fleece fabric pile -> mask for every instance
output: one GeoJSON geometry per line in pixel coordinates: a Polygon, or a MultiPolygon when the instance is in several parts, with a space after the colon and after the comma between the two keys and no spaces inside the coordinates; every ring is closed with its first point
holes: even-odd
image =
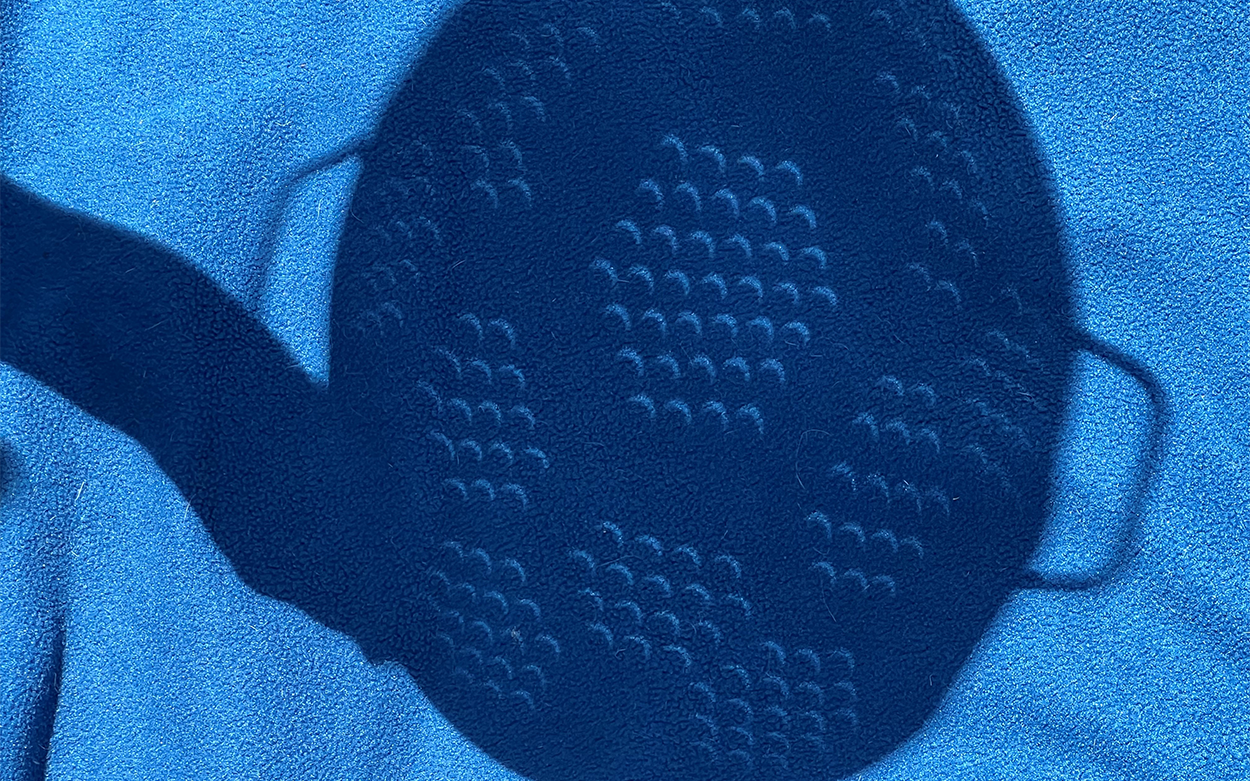
{"type": "Polygon", "coordinates": [[[1233,7],[965,2],[471,2],[392,7],[29,6],[4,19],[0,472],[0,767],[13,778],[234,777],[694,779],[1241,777],[1250,771],[1250,596],[1246,589],[1250,408],[1249,25],[1233,7]]]}

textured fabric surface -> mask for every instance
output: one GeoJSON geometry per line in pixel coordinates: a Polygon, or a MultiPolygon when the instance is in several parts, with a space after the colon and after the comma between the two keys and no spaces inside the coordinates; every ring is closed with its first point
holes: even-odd
{"type": "MultiPolygon", "coordinates": [[[[120,373],[174,350],[185,397],[243,414],[279,397],[284,414],[228,417],[204,439],[248,443],[247,430],[277,432],[243,459],[291,460],[259,474],[231,462],[228,448],[204,460],[214,478],[175,458],[185,408],[137,421],[126,414],[163,395],[133,375],[129,400],[75,380],[78,406],[9,364],[3,370],[0,768],[15,777],[512,777],[499,761],[539,777],[615,777],[578,748],[580,730],[598,718],[627,778],[741,770],[778,777],[1129,778],[1236,778],[1250,773],[1250,598],[1248,594],[1250,250],[1249,27],[1233,5],[963,3],[954,60],[981,73],[931,88],[1002,97],[969,111],[971,126],[914,107],[906,59],[940,61],[902,6],[840,3],[826,31],[866,41],[837,15],[858,11],[911,39],[886,68],[837,74],[844,90],[875,89],[903,149],[936,122],[932,144],[978,145],[1003,175],[981,179],[986,202],[1006,208],[1016,238],[986,250],[965,218],[934,213],[911,238],[878,235],[897,255],[1004,258],[988,283],[942,274],[941,259],[899,265],[940,299],[984,301],[960,316],[1012,355],[1001,290],[1032,308],[1029,365],[1043,388],[1013,430],[988,407],[927,413],[924,375],[946,380],[947,319],[897,325],[924,349],[870,336],[855,303],[899,319],[890,278],[820,276],[863,250],[865,230],[826,191],[899,168],[907,214],[975,200],[968,181],[941,173],[963,159],[906,167],[865,151],[850,173],[807,159],[818,145],[842,149],[849,130],[818,133],[736,100],[773,89],[747,72],[716,88],[742,121],[700,122],[702,105],[666,107],[660,88],[562,98],[524,89],[499,117],[458,113],[480,94],[478,56],[499,56],[501,79],[629,81],[578,63],[576,49],[631,53],[628,40],[663,40],[668,11],[594,10],[556,45],[537,18],[491,3],[443,28],[450,6],[244,7],[33,4],[4,12],[4,175],[44,199],[57,240],[37,282],[112,322],[166,313],[85,350],[84,378],[112,360],[120,373]],[[553,536],[562,566],[597,567],[589,609],[614,576],[662,591],[679,581],[681,560],[745,566],[758,625],[728,639],[725,666],[798,700],[803,682],[848,657],[824,633],[854,638],[855,624],[899,640],[875,608],[838,607],[848,629],[803,616],[800,602],[908,587],[873,555],[942,554],[931,527],[893,534],[901,505],[936,515],[969,475],[992,476],[998,487],[958,519],[1010,518],[994,561],[1032,556],[1040,576],[1015,581],[1026,561],[969,581],[994,586],[967,642],[933,634],[907,663],[945,678],[928,697],[876,717],[899,733],[849,759],[774,761],[848,710],[831,678],[819,724],[788,705],[781,727],[765,727],[771,703],[725,693],[711,715],[725,758],[688,766],[657,748],[649,765],[629,726],[675,723],[656,674],[603,661],[569,677],[590,694],[561,722],[490,721],[454,681],[466,664],[436,662],[436,623],[461,584],[484,592],[455,631],[491,631],[486,592],[518,611],[530,594],[483,586],[475,577],[527,579],[569,658],[603,638],[625,665],[669,653],[680,670],[703,664],[696,649],[649,636],[699,623],[676,610],[653,610],[645,631],[622,632],[626,614],[570,620],[577,577],[525,558],[553,536]],[[346,484],[362,507],[402,506],[385,478],[406,458],[418,465],[408,496],[442,491],[414,544],[443,541],[441,557],[399,562],[422,587],[398,600],[385,559],[352,559],[352,538],[267,539],[289,508],[308,509],[346,484]],[[481,228],[464,214],[560,202],[540,189],[560,169],[621,172],[615,185],[567,180],[565,213],[595,214],[584,258],[545,257],[563,243],[559,215],[505,216],[481,228]],[[420,444],[359,459],[300,441],[338,388],[347,388],[366,440],[410,432],[420,444]],[[766,481],[782,459],[757,442],[804,442],[822,415],[867,439],[806,456],[828,485],[782,496],[766,481]],[[872,449],[889,438],[934,444],[945,423],[980,466],[954,466],[947,445],[932,482],[893,480],[900,458],[872,449]],[[535,430],[532,440],[498,442],[452,430],[470,385],[486,377],[503,393],[464,409],[535,430]],[[743,493],[689,492],[687,509],[662,522],[639,522],[647,480],[691,485],[708,476],[743,493]],[[404,262],[439,257],[410,241],[447,240],[455,252],[416,300],[393,291],[404,262]],[[777,532],[711,534],[701,518],[780,517],[779,502],[816,553],[777,532]],[[841,326],[868,358],[835,370],[784,345],[826,344],[841,326]],[[639,118],[632,137],[564,118],[598,100],[639,118]],[[651,259],[705,247],[709,267],[612,256],[647,239],[651,259]],[[566,289],[595,320],[563,323],[542,305],[566,289]],[[228,351],[274,358],[256,372],[216,377],[228,351]],[[622,686],[655,712],[593,715],[622,686]],[[618,451],[572,447],[570,430],[621,436],[618,451]],[[1117,570],[1118,538],[1132,509],[1142,510],[1126,567],[1117,570]],[[669,349],[655,340],[698,326],[709,347],[669,349]],[[414,176],[453,195],[414,211],[414,176]],[[511,250],[525,256],[502,288],[489,263],[511,250]],[[1051,333],[1070,324],[1105,347],[1085,352],[1051,333]],[[868,559],[836,560],[836,539],[861,536],[868,559]],[[1164,425],[1162,449],[1140,485],[1152,423],[1164,425]],[[415,312],[435,311],[419,340],[395,328],[415,312]],[[464,465],[494,458],[519,470],[500,480],[464,465]],[[846,403],[828,405],[817,391],[847,375],[846,403]],[[498,125],[514,133],[505,143],[461,143],[458,133],[492,135],[498,125]],[[545,523],[590,508],[555,536],[524,523],[545,523]],[[432,425],[403,403],[413,397],[447,415],[432,425]],[[835,491],[850,489],[860,520],[840,517],[835,491]],[[782,591],[757,584],[767,568],[787,567],[782,591]],[[524,110],[565,135],[526,134],[524,110]],[[736,388],[706,399],[700,371],[736,388]],[[300,457],[331,465],[321,482],[309,481],[300,457]],[[789,589],[815,567],[828,590],[789,589]],[[571,274],[569,284],[525,275],[530,267],[571,274]],[[747,265],[746,252],[778,258],[768,273],[747,265]],[[521,43],[490,19],[531,26],[521,43]],[[385,142],[351,154],[379,122],[385,142]],[[585,330],[585,345],[560,342],[559,329],[585,330]],[[182,299],[214,311],[179,320],[182,299]],[[663,553],[667,568],[640,569],[626,566],[663,553]],[[543,368],[567,348],[569,374],[543,368]],[[1110,581],[1078,589],[1085,574],[1105,571],[1110,581]],[[716,354],[713,331],[740,331],[716,354]],[[711,296],[667,308],[664,295],[711,296]],[[609,193],[601,205],[579,201],[582,190],[609,193]],[[1167,403],[1151,420],[1149,390],[1167,403]],[[823,305],[851,321],[821,321],[823,305]],[[974,436],[960,414],[988,426],[974,436]],[[778,125],[794,135],[770,146],[778,125]]],[[[701,24],[811,33],[811,13],[676,4],[701,24]]],[[[790,107],[826,75],[763,54],[751,66],[800,74],[775,104],[790,107]]],[[[70,346],[93,326],[67,312],[50,342],[70,346]]],[[[680,58],[702,45],[683,31],[670,79],[708,66],[680,58]]],[[[871,670],[871,648],[857,697],[871,710],[872,682],[909,688],[871,670]]],[[[745,614],[751,602],[732,584],[703,592],[745,614]]],[[[475,684],[522,677],[524,664],[501,657],[510,675],[469,674],[475,684]]],[[[876,138],[857,92],[856,132],[876,138]]],[[[783,465],[802,482],[807,464],[798,452],[783,465]]],[[[920,593],[941,597],[942,579],[918,581],[920,593]]],[[[832,108],[814,100],[808,121],[817,126],[832,108]]]]}

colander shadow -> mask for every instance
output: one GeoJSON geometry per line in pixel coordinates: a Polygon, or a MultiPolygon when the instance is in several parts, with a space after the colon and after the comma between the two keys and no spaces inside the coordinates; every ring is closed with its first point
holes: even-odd
{"type": "MultiPolygon", "coordinates": [[[[945,4],[739,7],[480,2],[458,10],[399,89],[368,143],[335,268],[329,386],[317,387],[254,316],[171,252],[4,186],[3,358],[139,441],[186,496],[245,583],[354,638],[371,659],[399,661],[462,733],[509,767],[532,778],[831,778],[862,768],[897,747],[927,719],[1011,591],[1048,584],[1026,569],[1048,519],[1055,459],[1077,353],[1085,349],[1133,374],[1148,392],[1160,428],[1162,395],[1141,367],[1076,330],[1054,194],[1028,127],[995,63],[961,18],[945,4]]],[[[1155,434],[1141,460],[1139,495],[1159,453],[1155,434]]],[[[1127,499],[1126,536],[1138,507],[1127,499]]],[[[1057,585],[1095,586],[1096,576],[1057,585]]]]}

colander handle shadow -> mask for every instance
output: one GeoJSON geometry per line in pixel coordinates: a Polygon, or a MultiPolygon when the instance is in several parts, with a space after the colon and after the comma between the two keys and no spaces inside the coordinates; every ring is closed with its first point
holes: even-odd
{"type": "Polygon", "coordinates": [[[1160,383],[1141,362],[1113,346],[1082,330],[1074,330],[1071,337],[1074,351],[1083,351],[1118,369],[1138,383],[1147,396],[1147,429],[1145,446],[1134,477],[1128,488],[1123,510],[1116,526],[1116,535],[1109,545],[1110,557],[1093,572],[1048,574],[1029,567],[1023,575],[1020,588],[1059,591],[1086,591],[1096,589],[1115,581],[1121,576],[1141,549],[1141,517],[1145,508],[1148,492],[1157,471],[1162,454],[1165,434],[1168,427],[1168,411],[1165,394],[1160,383]]]}

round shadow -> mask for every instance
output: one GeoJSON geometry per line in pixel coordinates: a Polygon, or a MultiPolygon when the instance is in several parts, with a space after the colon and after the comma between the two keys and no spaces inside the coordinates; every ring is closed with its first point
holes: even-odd
{"type": "Polygon", "coordinates": [[[533,779],[829,778],[857,770],[895,748],[927,719],[1019,578],[1042,530],[1061,414],[1070,391],[1074,352],[1068,280],[1050,188],[1027,125],[985,47],[947,2],[707,6],[677,2],[470,2],[452,16],[393,99],[365,154],[334,276],[330,395],[368,447],[401,476],[404,519],[385,528],[399,570],[375,574],[386,631],[362,631],[370,656],[400,660],[456,728],[504,764],[533,779]]]}

